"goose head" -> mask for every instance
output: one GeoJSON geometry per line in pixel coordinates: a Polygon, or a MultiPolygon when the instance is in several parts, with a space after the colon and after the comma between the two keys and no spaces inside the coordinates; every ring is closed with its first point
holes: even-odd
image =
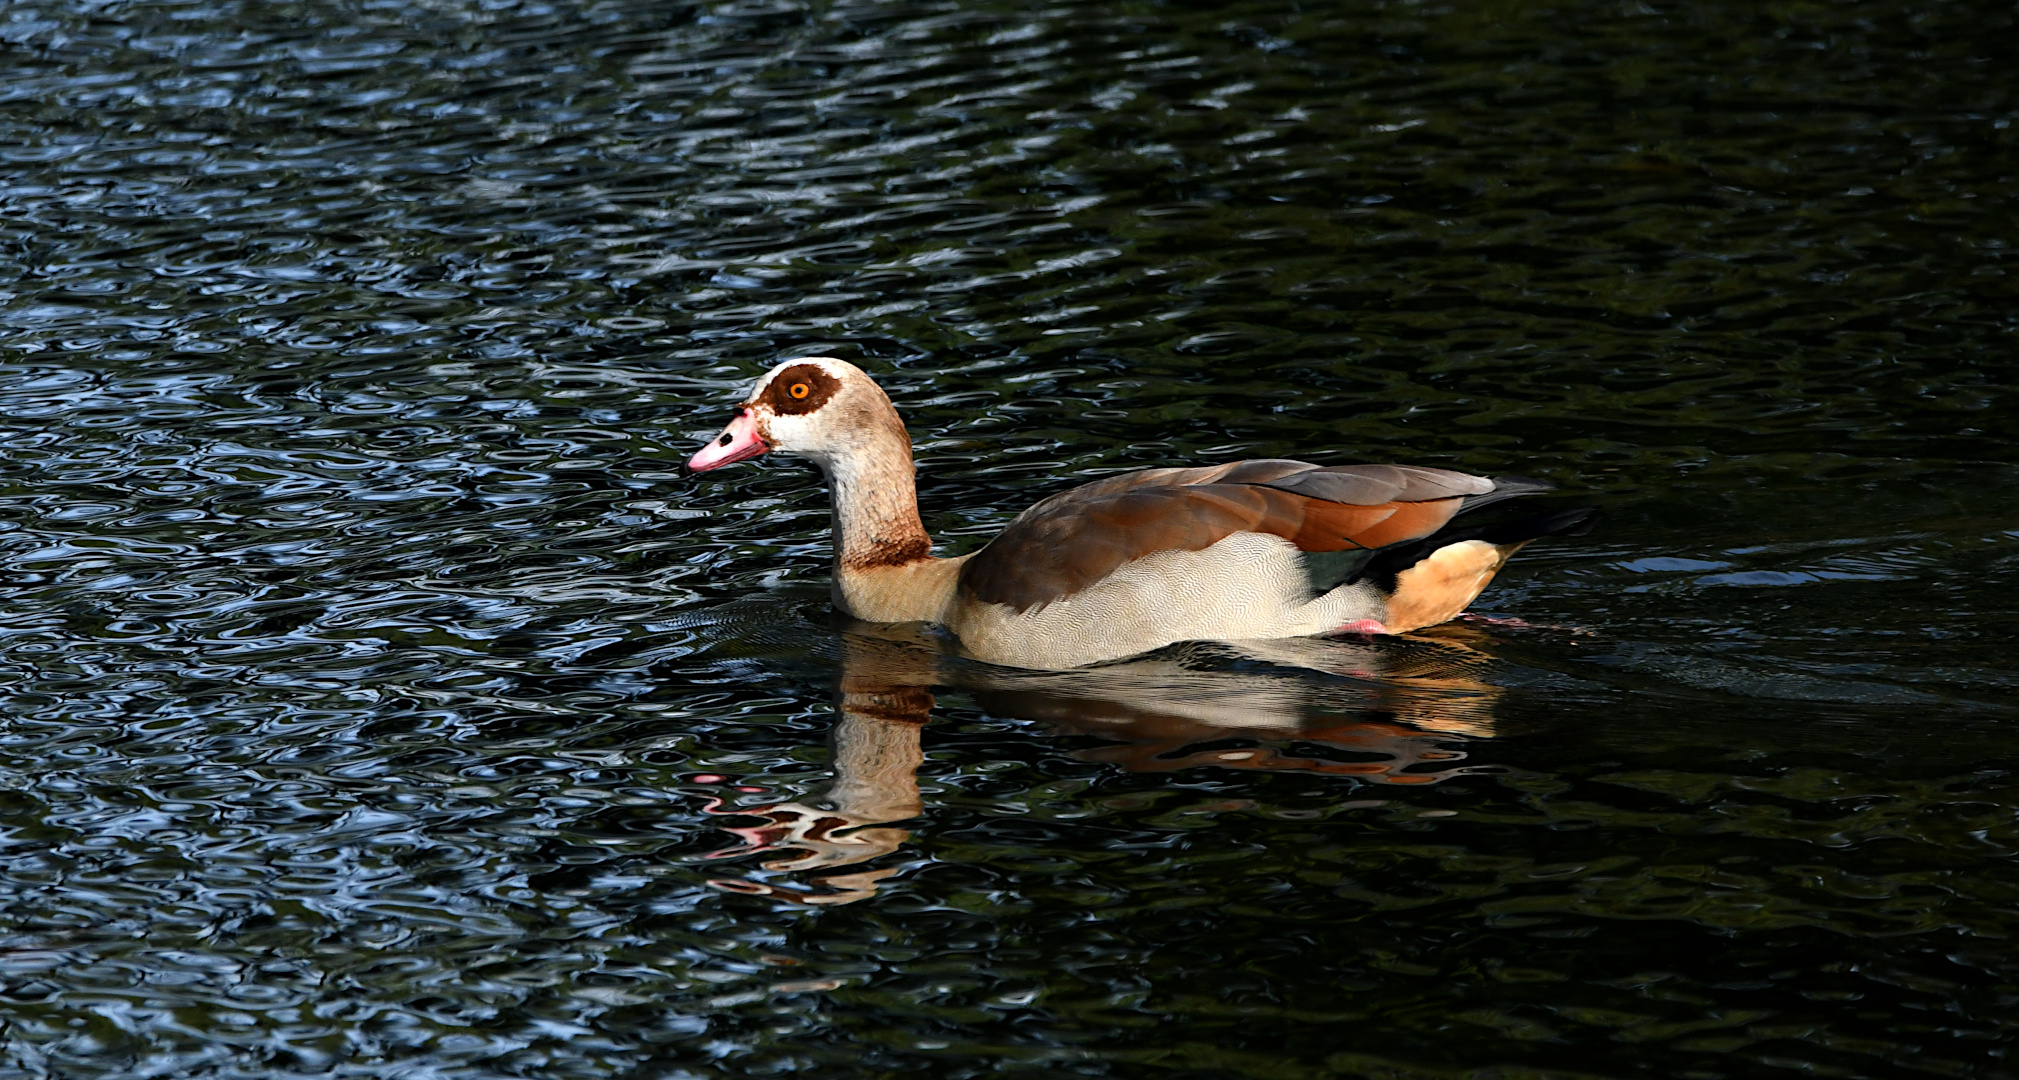
{"type": "Polygon", "coordinates": [[[887,396],[868,375],[851,363],[831,357],[809,357],[785,361],[757,380],[735,421],[685,463],[688,472],[704,472],[774,451],[808,458],[831,473],[834,462],[867,454],[890,453],[893,434],[908,465],[910,440],[887,396]]]}

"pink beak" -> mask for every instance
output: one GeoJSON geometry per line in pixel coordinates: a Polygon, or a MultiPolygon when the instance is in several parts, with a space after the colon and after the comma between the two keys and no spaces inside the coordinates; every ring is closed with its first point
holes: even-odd
{"type": "Polygon", "coordinates": [[[718,438],[710,442],[690,458],[685,467],[688,472],[703,472],[761,455],[770,449],[757,433],[755,417],[746,409],[732,421],[718,438]]]}

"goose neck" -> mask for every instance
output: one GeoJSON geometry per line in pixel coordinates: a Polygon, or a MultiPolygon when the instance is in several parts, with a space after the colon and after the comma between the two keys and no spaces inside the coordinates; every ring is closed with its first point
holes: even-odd
{"type": "Polygon", "coordinates": [[[898,566],[930,557],[931,542],[918,514],[913,464],[908,441],[883,440],[820,461],[831,489],[833,533],[837,569],[846,571],[898,566]]]}

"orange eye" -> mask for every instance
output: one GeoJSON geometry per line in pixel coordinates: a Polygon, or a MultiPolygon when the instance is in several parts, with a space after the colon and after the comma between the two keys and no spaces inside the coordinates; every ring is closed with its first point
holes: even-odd
{"type": "Polygon", "coordinates": [[[790,386],[788,390],[789,395],[795,399],[804,399],[810,394],[810,386],[805,383],[795,383],[790,386]]]}

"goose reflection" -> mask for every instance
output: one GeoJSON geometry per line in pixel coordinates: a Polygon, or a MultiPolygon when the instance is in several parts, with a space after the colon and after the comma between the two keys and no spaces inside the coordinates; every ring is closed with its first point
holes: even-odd
{"type": "Polygon", "coordinates": [[[832,873],[898,851],[910,832],[892,825],[921,814],[916,772],[923,759],[920,736],[934,706],[933,687],[965,692],[988,714],[1037,722],[1055,734],[1097,737],[1104,743],[1075,755],[1135,772],[1161,772],[1203,767],[1337,775],[1387,785],[1428,785],[1466,772],[1464,742],[1493,736],[1493,707],[1502,690],[1480,679],[1491,659],[1473,646],[1484,636],[1460,626],[1373,643],[1335,639],[1299,639],[1186,646],[1139,659],[1074,671],[1029,671],[978,664],[947,653],[934,638],[910,629],[850,622],[842,629],[836,724],[831,733],[833,782],[808,800],[727,811],[760,823],[726,830],[741,841],[709,858],[774,854],[762,870],[809,875],[793,887],[744,878],[710,880],[717,889],[815,904],[841,904],[869,897],[895,868],[832,873]]]}

